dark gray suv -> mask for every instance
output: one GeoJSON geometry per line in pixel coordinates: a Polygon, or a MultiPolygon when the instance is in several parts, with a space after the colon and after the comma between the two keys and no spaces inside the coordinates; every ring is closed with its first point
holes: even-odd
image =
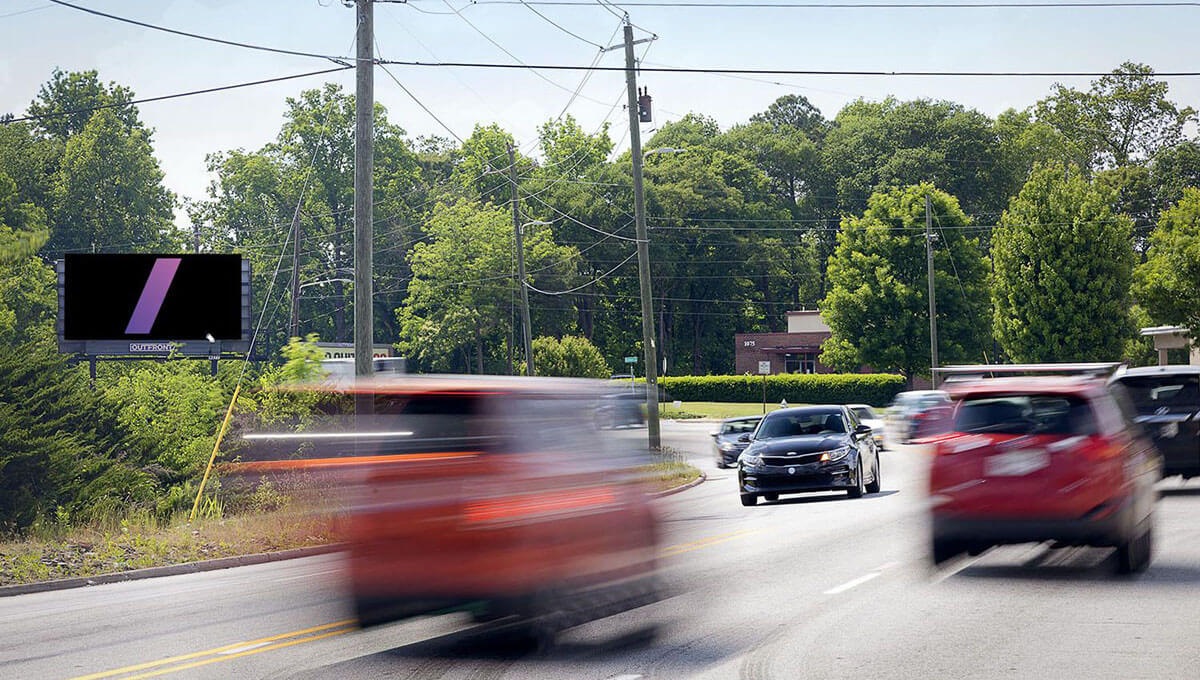
{"type": "Polygon", "coordinates": [[[1129,369],[1114,376],[1111,382],[1122,386],[1137,411],[1136,420],[1146,428],[1163,457],[1163,477],[1179,475],[1185,479],[1200,476],[1200,365],[1169,365],[1144,367],[1129,369]]]}

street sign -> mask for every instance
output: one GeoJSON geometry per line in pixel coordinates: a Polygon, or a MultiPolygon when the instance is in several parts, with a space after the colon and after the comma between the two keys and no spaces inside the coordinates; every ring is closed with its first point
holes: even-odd
{"type": "Polygon", "coordinates": [[[637,359],[638,360],[636,356],[628,356],[624,358],[624,362],[628,364],[630,364],[637,363],[637,359]]]}
{"type": "Polygon", "coordinates": [[[768,361],[758,361],[758,373],[762,375],[767,375],[771,373],[771,363],[768,359],[768,361]]]}

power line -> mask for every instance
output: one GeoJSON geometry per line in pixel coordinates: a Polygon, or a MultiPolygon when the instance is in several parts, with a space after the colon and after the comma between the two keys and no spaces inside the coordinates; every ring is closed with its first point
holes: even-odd
{"type": "Polygon", "coordinates": [[[355,57],[349,57],[291,50],[228,40],[165,27],[107,13],[60,0],[47,0],[55,4],[86,13],[153,30],[210,42],[254,50],[274,53],[325,59],[344,65],[358,61],[355,57]]]}
{"type": "Polygon", "coordinates": [[[122,102],[38,115],[31,115],[18,118],[0,119],[0,124],[5,124],[52,118],[112,108],[121,108],[139,104],[173,99],[279,82],[308,77],[333,73],[354,68],[353,66],[341,66],[335,68],[236,84],[167,95],[139,99],[122,102]]]}
{"type": "Polygon", "coordinates": [[[517,0],[524,6],[536,15],[551,25],[570,36],[595,47],[602,51],[605,49],[605,46],[583,37],[573,32],[554,21],[541,12],[536,9],[529,3],[522,0],[517,0]]]}
{"type": "MultiPolygon", "coordinates": [[[[924,77],[1010,77],[1025,78],[1122,76],[1113,72],[1085,71],[896,71],[874,70],[815,70],[698,67],[692,68],[639,66],[638,70],[642,72],[724,75],[725,74],[833,76],[924,77]]],[[[431,62],[379,60],[383,64],[415,67],[555,70],[569,71],[582,70],[625,72],[626,68],[618,66],[590,66],[559,64],[520,64],[485,62],[431,62]]],[[[1200,77],[1200,71],[1174,71],[1140,75],[1127,75],[1135,78],[1164,77],[1200,77]]]]}
{"type": "MultiPolygon", "coordinates": [[[[711,8],[716,9],[996,9],[1015,8],[1022,9],[1045,8],[1141,8],[1198,7],[1200,2],[1175,2],[1171,1],[1133,2],[1127,1],[1101,2],[1020,2],[1008,3],[986,2],[971,3],[967,2],[936,3],[926,2],[901,3],[881,2],[855,2],[843,3],[821,2],[671,2],[659,0],[631,0],[620,5],[634,7],[697,9],[711,8]]],[[[589,7],[592,3],[567,0],[474,0],[470,5],[521,5],[575,7],[589,7]]]]}

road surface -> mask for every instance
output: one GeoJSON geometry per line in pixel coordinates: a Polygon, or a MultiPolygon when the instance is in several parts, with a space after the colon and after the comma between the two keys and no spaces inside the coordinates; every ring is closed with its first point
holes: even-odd
{"type": "MultiPolygon", "coordinates": [[[[663,443],[684,451],[709,477],[701,486],[659,500],[665,528],[664,565],[670,596],[658,603],[571,630],[552,649],[540,650],[494,641],[455,615],[420,619],[365,631],[355,630],[343,599],[338,555],[0,599],[0,678],[430,678],[483,680],[493,678],[636,680],[643,678],[916,678],[1195,679],[1200,673],[1200,482],[1165,481],[1158,511],[1158,552],[1149,572],[1134,580],[1112,576],[1110,550],[1005,547],[936,572],[927,567],[923,452],[914,447],[882,453],[883,491],[854,501],[834,493],[792,497],[746,509],[739,504],[733,470],[716,470],[709,452],[710,423],[666,422],[663,443]]],[[[627,431],[628,437],[645,437],[644,429],[627,431]]]]}

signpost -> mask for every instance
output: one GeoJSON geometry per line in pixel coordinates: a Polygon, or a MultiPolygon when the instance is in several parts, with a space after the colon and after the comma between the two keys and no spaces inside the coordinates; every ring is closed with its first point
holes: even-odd
{"type": "Polygon", "coordinates": [[[762,412],[765,416],[766,410],[766,391],[767,377],[771,372],[771,362],[768,360],[758,362],[758,373],[762,375],[762,412]]]}
{"type": "Polygon", "coordinates": [[[635,356],[627,356],[623,359],[625,363],[630,365],[631,391],[633,391],[635,387],[635,373],[633,365],[637,363],[638,358],[635,356]]]}

